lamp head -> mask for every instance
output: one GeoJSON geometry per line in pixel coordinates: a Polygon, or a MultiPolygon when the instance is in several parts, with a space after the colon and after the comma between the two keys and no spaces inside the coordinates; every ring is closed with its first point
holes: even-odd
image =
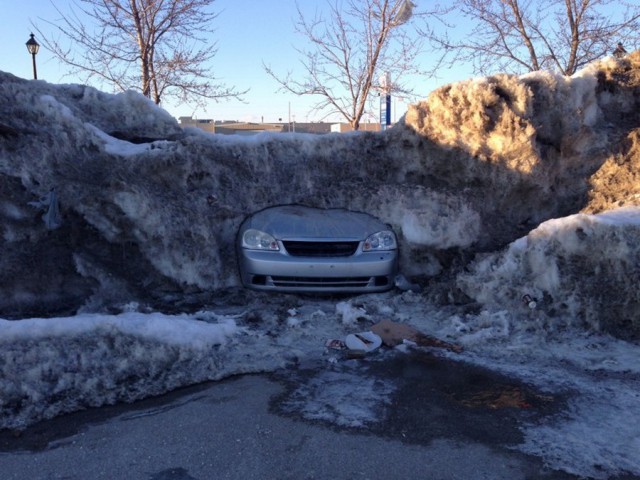
{"type": "Polygon", "coordinates": [[[39,44],[35,39],[33,33],[30,33],[30,38],[26,43],[27,48],[30,54],[34,55],[38,53],[40,45],[39,44]]]}

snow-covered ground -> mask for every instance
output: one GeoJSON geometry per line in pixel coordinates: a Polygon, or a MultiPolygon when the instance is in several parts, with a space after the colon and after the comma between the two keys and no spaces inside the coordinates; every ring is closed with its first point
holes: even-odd
{"type": "Polygon", "coordinates": [[[0,322],[2,337],[0,355],[0,428],[21,428],[32,422],[85,407],[138,399],[181,386],[246,372],[270,371],[298,361],[322,360],[328,367],[317,388],[298,393],[295,407],[311,419],[321,418],[341,425],[360,426],[372,420],[393,389],[367,379],[331,371],[335,355],[324,346],[327,339],[344,338],[346,334],[366,330],[374,322],[386,318],[409,323],[423,331],[465,346],[463,354],[438,353],[452,359],[482,365],[518,378],[552,395],[569,394],[568,408],[538,424],[523,425],[525,443],[514,448],[540,457],[551,467],[587,477],[602,478],[626,472],[640,475],[640,365],[637,360],[640,346],[604,335],[568,328],[561,331],[543,331],[531,314],[499,311],[463,315],[425,304],[419,294],[407,292],[359,297],[342,301],[289,299],[292,304],[289,313],[277,305],[248,305],[234,313],[201,312],[191,315],[128,312],[117,315],[80,315],[68,318],[34,319],[0,322]],[[357,408],[350,407],[353,390],[360,392],[357,408]],[[260,307],[260,321],[251,318],[260,307]]]}

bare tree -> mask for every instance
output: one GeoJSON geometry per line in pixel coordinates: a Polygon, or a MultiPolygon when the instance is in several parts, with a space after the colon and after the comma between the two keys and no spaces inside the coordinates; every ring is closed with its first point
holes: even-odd
{"type": "Polygon", "coordinates": [[[587,64],[601,57],[612,54],[617,43],[622,41],[625,45],[636,46],[639,40],[640,6],[635,2],[604,0],[458,0],[453,12],[467,24],[471,26],[470,31],[463,34],[452,22],[444,35],[432,30],[423,32],[432,42],[435,48],[443,54],[443,60],[450,66],[462,63],[472,64],[476,73],[484,74],[500,71],[519,73],[544,69],[557,71],[565,75],[571,75],[587,64]]]}
{"type": "Polygon", "coordinates": [[[184,103],[194,103],[200,105],[207,99],[237,98],[241,93],[216,82],[206,65],[215,55],[217,49],[206,45],[204,35],[212,33],[209,26],[217,15],[207,10],[215,0],[78,0],[75,8],[65,15],[56,7],[61,17],[56,23],[47,21],[59,34],[57,38],[38,30],[45,46],[77,73],[85,75],[85,80],[97,79],[120,90],[138,89],[158,105],[164,97],[171,96],[184,103]]]}
{"type": "Polygon", "coordinates": [[[329,18],[317,13],[312,19],[305,18],[299,6],[296,29],[308,42],[308,48],[295,48],[300,54],[304,73],[302,78],[294,78],[290,72],[282,77],[265,64],[265,71],[281,85],[281,89],[299,95],[313,95],[319,98],[313,109],[327,115],[338,113],[348,121],[354,130],[358,130],[362,118],[365,113],[370,95],[375,92],[391,92],[409,95],[413,92],[401,83],[402,74],[418,72],[413,64],[423,45],[409,34],[410,30],[407,24],[415,17],[424,17],[429,14],[414,11],[415,4],[408,0],[336,0],[329,3],[329,18]]]}

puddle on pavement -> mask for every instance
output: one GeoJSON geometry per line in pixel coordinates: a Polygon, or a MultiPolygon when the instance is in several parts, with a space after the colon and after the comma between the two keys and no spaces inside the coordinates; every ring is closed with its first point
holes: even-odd
{"type": "Polygon", "coordinates": [[[286,386],[286,392],[272,401],[271,408],[274,413],[304,420],[311,420],[341,428],[350,423],[307,414],[311,408],[325,408],[329,411],[361,411],[364,407],[375,412],[375,417],[354,429],[357,433],[367,432],[412,443],[426,444],[438,438],[444,438],[477,441],[490,445],[510,446],[523,442],[522,422],[533,423],[542,417],[556,413],[565,407],[566,398],[541,393],[531,386],[488,369],[439,357],[420,348],[408,353],[390,352],[360,359],[344,359],[333,364],[325,364],[319,367],[276,373],[275,378],[286,386]],[[327,371],[338,372],[344,376],[352,375],[354,388],[348,395],[337,396],[335,405],[325,405],[333,401],[326,395],[333,387],[327,371]],[[362,377],[379,382],[389,393],[378,398],[376,408],[370,407],[373,395],[358,388],[362,377]],[[343,405],[351,401],[353,406],[343,405]]]}
{"type": "MultiPolygon", "coordinates": [[[[450,400],[468,408],[489,409],[493,410],[510,408],[540,410],[552,407],[556,400],[554,396],[540,393],[534,389],[521,383],[492,371],[469,365],[453,362],[439,358],[426,352],[416,352],[406,358],[397,360],[402,364],[414,362],[429,369],[429,377],[441,384],[443,392],[450,400]]],[[[418,373],[422,372],[423,368],[418,368],[418,373]]],[[[404,364],[403,370],[409,370],[404,364]]]]}
{"type": "MultiPolygon", "coordinates": [[[[97,407],[91,407],[55,417],[32,425],[23,430],[0,430],[0,453],[15,452],[38,452],[66,445],[66,440],[81,433],[91,426],[107,423],[118,417],[122,417],[121,421],[168,411],[189,402],[198,400],[202,391],[208,388],[211,383],[203,383],[195,385],[179,388],[165,394],[154,397],[149,397],[133,403],[122,403],[97,407]]],[[[233,378],[221,380],[215,383],[233,381],[233,378]]]]}

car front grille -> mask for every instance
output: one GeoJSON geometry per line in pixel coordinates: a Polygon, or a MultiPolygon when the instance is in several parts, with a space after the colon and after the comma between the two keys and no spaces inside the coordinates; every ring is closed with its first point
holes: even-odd
{"type": "Polygon", "coordinates": [[[314,277],[296,277],[272,276],[271,279],[275,287],[296,288],[314,287],[327,288],[366,288],[372,281],[372,277],[344,277],[336,278],[314,277]]]}
{"type": "Polygon", "coordinates": [[[347,242],[319,242],[315,241],[311,242],[303,241],[284,241],[283,244],[287,252],[292,256],[319,257],[344,257],[353,255],[358,248],[359,242],[355,241],[347,242]]]}

